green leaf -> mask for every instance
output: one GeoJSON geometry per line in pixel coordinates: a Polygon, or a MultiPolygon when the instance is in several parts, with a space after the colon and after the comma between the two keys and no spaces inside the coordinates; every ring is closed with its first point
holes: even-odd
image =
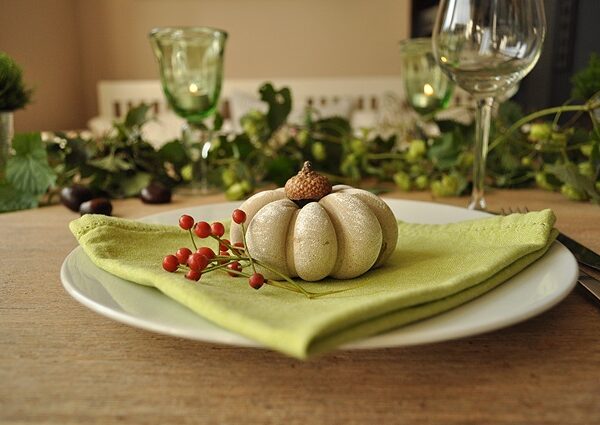
{"type": "Polygon", "coordinates": [[[88,164],[100,169],[115,173],[116,172],[130,170],[133,168],[133,165],[121,158],[114,155],[107,155],[109,156],[88,161],[88,164]]]}
{"type": "Polygon", "coordinates": [[[591,152],[590,157],[590,161],[594,174],[598,179],[600,172],[600,141],[595,140],[593,143],[591,152]]]}
{"type": "Polygon", "coordinates": [[[244,159],[248,157],[248,156],[254,149],[253,145],[247,137],[236,137],[231,143],[234,158],[239,159],[244,159]]]}
{"type": "Polygon", "coordinates": [[[515,102],[509,100],[501,103],[498,109],[498,120],[502,122],[505,125],[509,126],[523,117],[523,111],[520,105],[515,102]]]}
{"type": "Polygon", "coordinates": [[[595,181],[591,178],[580,174],[577,165],[570,163],[560,163],[549,165],[546,168],[549,172],[553,174],[563,182],[582,192],[585,192],[590,198],[596,202],[600,202],[600,195],[595,188],[595,181]]]}
{"type": "Polygon", "coordinates": [[[9,158],[7,162],[6,173],[6,179],[16,190],[29,193],[33,195],[38,195],[44,193],[56,180],[56,175],[48,163],[46,150],[40,134],[41,133],[17,134],[13,140],[13,147],[16,153],[13,157],[9,158]]]}
{"type": "Polygon", "coordinates": [[[139,172],[134,175],[129,177],[124,178],[122,184],[122,188],[123,196],[128,197],[135,196],[139,194],[142,189],[150,184],[152,177],[149,173],[139,172]]]}
{"type": "Polygon", "coordinates": [[[457,164],[461,150],[462,152],[460,138],[456,136],[456,132],[448,132],[442,134],[440,137],[436,138],[434,142],[427,152],[427,156],[435,163],[440,170],[448,170],[457,164]]]}
{"type": "Polygon", "coordinates": [[[180,167],[184,165],[189,162],[189,159],[184,146],[180,141],[174,140],[163,145],[158,151],[158,155],[162,162],[169,162],[175,165],[176,167],[180,167]]]}
{"type": "Polygon", "coordinates": [[[0,212],[6,212],[34,208],[38,206],[38,196],[27,192],[20,191],[16,189],[8,183],[0,183],[0,212]]]}
{"type": "Polygon", "coordinates": [[[28,155],[39,160],[45,160],[47,156],[46,149],[41,137],[41,133],[21,133],[15,135],[12,142],[12,146],[15,151],[15,155],[24,156],[28,155]]]}
{"type": "Polygon", "coordinates": [[[56,176],[52,168],[46,163],[40,161],[29,155],[25,156],[18,155],[9,159],[6,168],[6,179],[18,190],[37,195],[45,193],[48,188],[54,184],[56,180],[56,176]]]}
{"type": "Polygon", "coordinates": [[[220,131],[223,125],[224,120],[222,115],[218,112],[217,111],[214,115],[213,128],[214,131],[220,131]]]}
{"type": "Polygon", "coordinates": [[[125,127],[131,128],[135,126],[141,126],[147,121],[147,117],[149,109],[149,106],[145,104],[142,104],[138,106],[129,110],[126,116],[124,123],[125,127]]]}
{"type": "Polygon", "coordinates": [[[271,132],[273,132],[279,128],[283,124],[284,124],[292,108],[292,101],[290,89],[285,87],[278,91],[269,83],[262,85],[259,91],[262,101],[266,102],[269,106],[269,109],[267,115],[267,119],[271,132]]]}
{"type": "Polygon", "coordinates": [[[283,186],[288,179],[292,176],[296,174],[296,170],[297,164],[293,159],[286,157],[277,157],[270,161],[267,165],[267,171],[266,178],[275,183],[279,186],[283,186]]]}
{"type": "Polygon", "coordinates": [[[585,68],[575,74],[571,79],[572,87],[572,96],[577,99],[586,100],[592,97],[596,93],[600,91],[600,56],[596,53],[591,53],[588,64],[585,68]]]}

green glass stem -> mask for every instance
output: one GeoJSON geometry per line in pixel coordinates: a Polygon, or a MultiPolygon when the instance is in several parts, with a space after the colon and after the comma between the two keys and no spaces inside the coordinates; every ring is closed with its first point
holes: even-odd
{"type": "Polygon", "coordinates": [[[477,105],[476,128],[474,152],[473,179],[473,187],[469,209],[482,210],[486,210],[486,203],[484,197],[484,191],[486,164],[490,131],[491,117],[492,109],[494,101],[494,97],[488,97],[477,100],[477,105]]]}
{"type": "Polygon", "coordinates": [[[208,154],[211,148],[212,132],[205,128],[198,127],[191,123],[187,123],[184,127],[183,132],[184,139],[189,150],[189,154],[191,158],[193,165],[192,179],[190,187],[192,193],[207,194],[211,192],[208,179],[208,172],[209,168],[208,159],[208,154]]]}

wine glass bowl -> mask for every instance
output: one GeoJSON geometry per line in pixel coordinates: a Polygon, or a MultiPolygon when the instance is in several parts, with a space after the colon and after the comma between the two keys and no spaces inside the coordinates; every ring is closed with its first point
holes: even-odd
{"type": "Polygon", "coordinates": [[[483,185],[492,107],[495,99],[499,97],[505,97],[516,89],[519,82],[535,65],[541,53],[546,27],[543,0],[441,0],[437,15],[432,38],[434,55],[443,71],[462,88],[471,94],[477,101],[476,134],[472,200],[469,208],[485,209],[483,185]]]}
{"type": "Polygon", "coordinates": [[[201,123],[204,119],[213,114],[216,109],[222,86],[224,45],[228,35],[223,31],[205,27],[177,27],[175,28],[156,28],[151,31],[150,38],[155,55],[158,60],[161,80],[164,93],[172,109],[180,116],[193,123],[201,123]]]}
{"type": "Polygon", "coordinates": [[[402,71],[402,77],[407,101],[416,112],[422,115],[428,115],[447,107],[452,96],[454,84],[442,71],[433,55],[431,38],[416,38],[400,41],[400,51],[402,71]]]}

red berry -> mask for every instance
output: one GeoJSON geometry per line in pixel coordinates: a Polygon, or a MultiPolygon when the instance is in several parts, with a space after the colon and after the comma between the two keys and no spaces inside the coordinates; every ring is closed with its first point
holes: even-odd
{"type": "Polygon", "coordinates": [[[194,231],[196,235],[200,238],[206,238],[211,235],[212,231],[211,227],[207,222],[203,221],[196,223],[196,226],[194,227],[194,231]]]}
{"type": "Polygon", "coordinates": [[[191,255],[187,261],[187,265],[193,270],[198,271],[205,269],[209,262],[208,258],[205,255],[197,253],[195,253],[191,255]]]}
{"type": "Polygon", "coordinates": [[[196,253],[202,254],[202,255],[206,256],[207,259],[210,260],[214,259],[216,255],[212,249],[208,247],[201,247],[197,249],[196,253]]]}
{"type": "MultiPolygon", "coordinates": [[[[237,242],[233,244],[233,247],[245,248],[243,242],[237,242]]],[[[232,252],[239,256],[240,252],[241,251],[234,248],[232,250],[232,252]]]]}
{"type": "Polygon", "coordinates": [[[194,218],[190,216],[185,214],[180,217],[179,221],[179,225],[182,229],[187,230],[191,229],[194,225],[194,218]]]}
{"type": "Polygon", "coordinates": [[[179,264],[186,264],[189,257],[192,253],[193,252],[189,249],[185,247],[184,247],[177,250],[176,254],[175,254],[179,262],[179,264]]]}
{"type": "Polygon", "coordinates": [[[264,277],[262,274],[258,273],[254,273],[249,279],[249,285],[253,288],[257,290],[261,288],[265,282],[264,277]]]}
{"type": "Polygon", "coordinates": [[[170,272],[174,272],[178,269],[179,262],[178,258],[174,255],[167,255],[169,256],[164,257],[162,264],[163,268],[167,271],[170,272]]]}
{"type": "Polygon", "coordinates": [[[244,223],[246,220],[246,214],[244,211],[239,209],[235,209],[232,214],[232,218],[235,223],[240,224],[244,223]]]}
{"type": "Polygon", "coordinates": [[[225,229],[223,224],[219,222],[213,222],[211,226],[212,235],[219,237],[223,236],[225,232],[225,229]]]}
{"type": "Polygon", "coordinates": [[[230,241],[227,239],[222,239],[219,245],[219,251],[222,252],[226,252],[229,250],[228,246],[231,245],[230,241]]]}
{"type": "Polygon", "coordinates": [[[232,272],[228,272],[230,276],[236,277],[240,275],[239,274],[234,272],[241,272],[242,269],[240,263],[236,261],[232,263],[231,263],[225,267],[228,269],[233,271],[232,272]]]}
{"type": "Polygon", "coordinates": [[[186,273],[185,277],[190,280],[197,281],[201,278],[201,273],[195,270],[190,270],[186,273]]]}

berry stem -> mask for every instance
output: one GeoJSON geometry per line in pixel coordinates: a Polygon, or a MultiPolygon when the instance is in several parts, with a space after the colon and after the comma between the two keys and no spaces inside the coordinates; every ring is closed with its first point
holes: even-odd
{"type": "Polygon", "coordinates": [[[221,270],[222,272],[230,274],[228,273],[231,273],[236,274],[241,276],[248,277],[248,279],[251,275],[242,271],[230,270],[221,270]]]}
{"type": "MultiPolygon", "coordinates": [[[[245,248],[247,248],[246,236],[245,235],[246,231],[245,229],[244,222],[241,223],[242,231],[242,236],[244,247],[245,248]]],[[[256,270],[254,262],[249,252],[250,251],[246,249],[246,253],[250,261],[250,264],[254,273],[256,273],[256,270]]]]}
{"type": "Polygon", "coordinates": [[[220,264],[206,268],[203,272],[204,273],[225,268],[230,264],[234,262],[235,260],[236,259],[232,259],[232,260],[222,264],[220,264]]]}
{"type": "Polygon", "coordinates": [[[263,267],[268,270],[278,275],[283,278],[293,286],[296,288],[304,295],[308,298],[312,298],[314,294],[307,291],[289,277],[273,268],[260,261],[256,260],[255,259],[256,264],[263,267]]]}
{"type": "Polygon", "coordinates": [[[189,234],[193,245],[195,250],[199,249],[198,248],[196,244],[193,236],[192,229],[190,229],[192,228],[188,229],[189,234]]]}
{"type": "Polygon", "coordinates": [[[294,287],[290,287],[279,283],[276,281],[267,280],[266,279],[265,284],[270,285],[277,288],[286,290],[290,291],[300,294],[302,293],[294,287]]]}

